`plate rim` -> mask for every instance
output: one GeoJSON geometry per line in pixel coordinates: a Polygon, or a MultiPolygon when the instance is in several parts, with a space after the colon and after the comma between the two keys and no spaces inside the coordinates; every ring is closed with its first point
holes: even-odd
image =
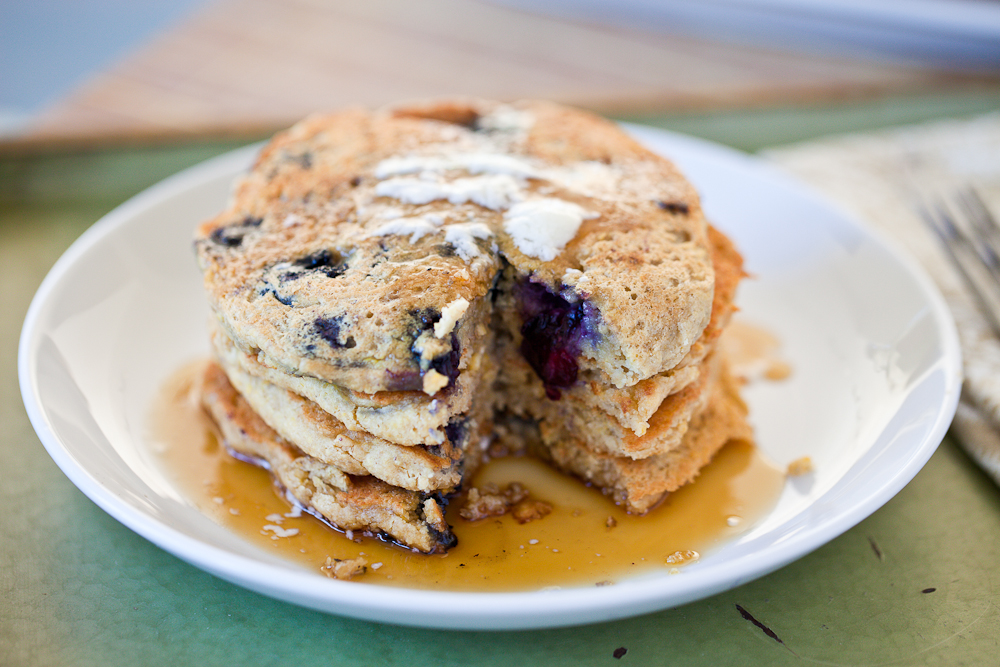
{"type": "Polygon", "coordinates": [[[388,587],[322,579],[311,572],[285,569],[198,540],[121,500],[78,462],[51,429],[33,375],[33,344],[44,308],[66,272],[97,243],[128,223],[135,215],[210,179],[248,164],[263,142],[232,150],[181,171],[140,192],[105,215],[73,242],[47,273],[29,305],[19,339],[18,376],[22,398],[29,420],[50,457],[77,488],[116,520],[159,547],[214,576],[269,596],[321,611],[373,621],[428,628],[482,630],[503,630],[557,627],[619,619],[687,604],[764,576],[830,542],[882,507],[920,471],[942,440],[957,407],[961,385],[961,355],[955,323],[940,292],[923,269],[892,240],[865,225],[809,187],[761,159],[706,140],[648,126],[622,125],[646,144],[654,136],[756,170],[766,170],[767,176],[803,192],[815,204],[833,210],[841,221],[860,231],[893,257],[930,306],[943,349],[937,363],[955,371],[945,377],[946,393],[926,436],[903,467],[894,471],[875,493],[836,516],[836,520],[790,537],[776,553],[774,547],[727,561],[731,573],[716,576],[707,586],[699,577],[673,577],[669,596],[639,578],[600,588],[570,588],[553,591],[491,592],[436,591],[388,587]],[[263,573],[276,571],[283,585],[277,586],[249,575],[263,568],[263,573]],[[364,605],[356,602],[358,586],[365,586],[364,605]],[[478,597],[489,601],[472,610],[468,607],[478,597]],[[427,609],[459,611],[429,615],[427,609]],[[531,604],[532,613],[525,613],[525,603],[531,604]],[[227,568],[216,565],[221,562],[235,565],[227,568]]]}

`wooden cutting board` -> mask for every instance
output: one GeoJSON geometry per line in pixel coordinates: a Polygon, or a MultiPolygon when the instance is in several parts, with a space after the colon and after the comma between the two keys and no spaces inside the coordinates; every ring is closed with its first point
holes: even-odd
{"type": "Polygon", "coordinates": [[[812,102],[970,84],[968,79],[908,67],[763,50],[687,38],[571,22],[470,0],[219,0],[92,79],[39,116],[23,136],[7,141],[24,146],[140,142],[189,137],[262,135],[289,124],[312,111],[356,104],[372,106],[400,99],[449,94],[464,94],[501,99],[544,97],[612,114],[812,102]]]}

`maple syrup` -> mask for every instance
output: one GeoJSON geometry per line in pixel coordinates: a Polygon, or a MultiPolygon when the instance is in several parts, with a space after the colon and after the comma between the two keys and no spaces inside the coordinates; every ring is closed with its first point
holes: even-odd
{"type": "Polygon", "coordinates": [[[510,457],[489,461],[475,476],[472,484],[521,482],[531,493],[531,498],[548,502],[554,510],[542,519],[519,525],[510,515],[470,522],[458,516],[459,500],[452,501],[447,517],[460,543],[446,554],[425,555],[369,537],[341,533],[290,505],[274,488],[269,472],[231,457],[217,439],[214,426],[199,406],[194,386],[203,364],[194,363],[178,371],[168,382],[152,411],[152,434],[164,466],[185,497],[223,527],[319,573],[329,557],[345,560],[363,556],[369,565],[366,572],[351,581],[418,588],[460,591],[512,591],[559,587],[609,584],[654,569],[673,572],[706,552],[752,529],[775,505],[785,479],[784,474],[764,460],[754,445],[734,441],[720,451],[694,482],[669,495],[659,506],[642,516],[628,514],[600,492],[529,457],[510,457]]]}
{"type": "Polygon", "coordinates": [[[775,335],[766,329],[739,319],[733,319],[727,326],[720,341],[720,345],[728,363],[730,371],[736,376],[748,381],[764,379],[775,381],[787,379],[791,374],[792,366],[780,356],[781,342],[775,335]]]}

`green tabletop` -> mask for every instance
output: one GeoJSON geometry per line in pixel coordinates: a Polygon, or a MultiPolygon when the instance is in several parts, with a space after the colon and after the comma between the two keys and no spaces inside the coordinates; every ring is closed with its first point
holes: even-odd
{"type": "MultiPolygon", "coordinates": [[[[734,590],[674,609],[620,621],[576,628],[497,633],[424,630],[376,624],[306,610],[233,586],[182,562],[119,524],[80,493],[51,461],[32,430],[22,406],[16,376],[16,347],[21,323],[35,289],[60,253],[103,213],[133,193],[176,170],[231,147],[219,143],[192,146],[0,157],[0,470],[0,665],[526,665],[779,665],[803,662],[837,665],[982,665],[1000,662],[1000,490],[966,456],[948,437],[921,473],[887,505],[843,535],[787,567],[734,590]]],[[[835,107],[659,116],[634,119],[698,134],[749,150],[837,131],[856,130],[1000,108],[1000,89],[959,97],[917,97],[835,107]]]]}

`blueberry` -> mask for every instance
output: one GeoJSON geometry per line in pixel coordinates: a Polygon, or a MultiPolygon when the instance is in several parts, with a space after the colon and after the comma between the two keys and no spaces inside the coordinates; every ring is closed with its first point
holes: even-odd
{"type": "Polygon", "coordinates": [[[561,397],[560,389],[572,386],[577,380],[579,369],[577,359],[580,353],[581,340],[588,333],[587,316],[590,310],[584,300],[573,304],[562,297],[547,290],[545,286],[536,283],[526,282],[520,284],[516,291],[523,323],[521,327],[522,340],[520,351],[529,364],[544,383],[547,396],[555,401],[561,397]]]}
{"type": "Polygon", "coordinates": [[[345,273],[348,267],[347,260],[336,253],[324,249],[290,262],[281,263],[275,266],[279,281],[283,283],[298,279],[310,272],[316,272],[324,274],[329,278],[335,278],[345,273]]]}
{"type": "Polygon", "coordinates": [[[296,265],[307,269],[313,269],[330,266],[332,261],[332,255],[329,250],[324,249],[301,258],[292,262],[296,265]]]}
{"type": "Polygon", "coordinates": [[[457,255],[456,249],[452,244],[448,243],[440,244],[434,246],[435,253],[442,257],[453,257],[457,255]]]}
{"type": "Polygon", "coordinates": [[[314,323],[314,328],[317,334],[327,342],[333,349],[349,348],[353,348],[355,344],[353,337],[348,337],[345,342],[340,342],[341,331],[344,326],[343,318],[338,316],[330,318],[318,318],[314,323]]]}
{"type": "Polygon", "coordinates": [[[399,372],[391,370],[386,370],[386,376],[387,380],[386,385],[386,389],[390,391],[418,391],[422,389],[423,381],[419,370],[406,370],[399,372]]]}
{"type": "Polygon", "coordinates": [[[430,361],[430,367],[450,379],[452,383],[456,380],[459,374],[460,350],[460,344],[456,334],[452,332],[450,341],[451,343],[451,350],[447,353],[434,358],[430,361]]]}
{"type": "Polygon", "coordinates": [[[221,227],[214,230],[211,235],[211,240],[215,243],[227,247],[234,247],[239,246],[242,242],[244,233],[233,234],[233,227],[221,227]]]}
{"type": "Polygon", "coordinates": [[[671,213],[685,215],[689,214],[689,206],[686,202],[680,201],[672,201],[658,200],[657,203],[660,208],[671,213]]]}
{"type": "Polygon", "coordinates": [[[420,332],[431,329],[434,325],[441,317],[441,313],[437,309],[431,308],[425,308],[423,309],[416,309],[409,311],[409,315],[412,319],[411,331],[415,339],[420,332]]]}
{"type": "Polygon", "coordinates": [[[456,448],[463,449],[465,441],[468,435],[468,420],[465,418],[453,418],[445,427],[445,434],[449,442],[456,448]]]}
{"type": "Polygon", "coordinates": [[[458,544],[458,539],[452,531],[440,532],[428,524],[428,530],[436,543],[440,545],[443,550],[449,550],[458,544]]]}
{"type": "Polygon", "coordinates": [[[545,381],[546,395],[553,400],[558,400],[561,396],[559,388],[572,386],[576,382],[579,368],[574,354],[567,347],[554,347],[544,362],[544,366],[540,375],[545,381]]]}
{"type": "Polygon", "coordinates": [[[211,233],[210,237],[213,242],[224,247],[237,247],[241,245],[244,238],[252,229],[259,227],[264,218],[248,216],[238,223],[223,226],[216,229],[211,233]]]}
{"type": "Polygon", "coordinates": [[[295,266],[301,267],[306,270],[313,270],[321,272],[330,278],[335,278],[343,274],[347,269],[347,264],[345,259],[327,249],[323,249],[299,259],[294,262],[295,266]]]}
{"type": "Polygon", "coordinates": [[[499,285],[503,273],[502,269],[497,271],[497,272],[494,276],[491,286],[488,291],[491,303],[495,304],[498,297],[501,291],[499,285]]]}
{"type": "Polygon", "coordinates": [[[261,288],[259,292],[260,296],[263,296],[270,292],[274,297],[277,300],[284,305],[291,307],[294,301],[294,295],[287,295],[283,296],[278,294],[278,293],[272,286],[268,285],[267,287],[261,288]]]}
{"type": "MultiPolygon", "coordinates": [[[[451,530],[439,531],[428,523],[427,528],[431,536],[438,547],[447,550],[457,545],[458,540],[451,530]]],[[[430,498],[434,498],[443,513],[448,504],[448,500],[442,493],[421,493],[419,499],[417,512],[421,519],[427,521],[423,507],[426,500],[430,498]]]]}
{"type": "Polygon", "coordinates": [[[306,170],[311,168],[313,163],[312,158],[312,153],[306,152],[302,154],[297,156],[293,156],[289,159],[298,163],[301,167],[301,168],[306,170]]]}

